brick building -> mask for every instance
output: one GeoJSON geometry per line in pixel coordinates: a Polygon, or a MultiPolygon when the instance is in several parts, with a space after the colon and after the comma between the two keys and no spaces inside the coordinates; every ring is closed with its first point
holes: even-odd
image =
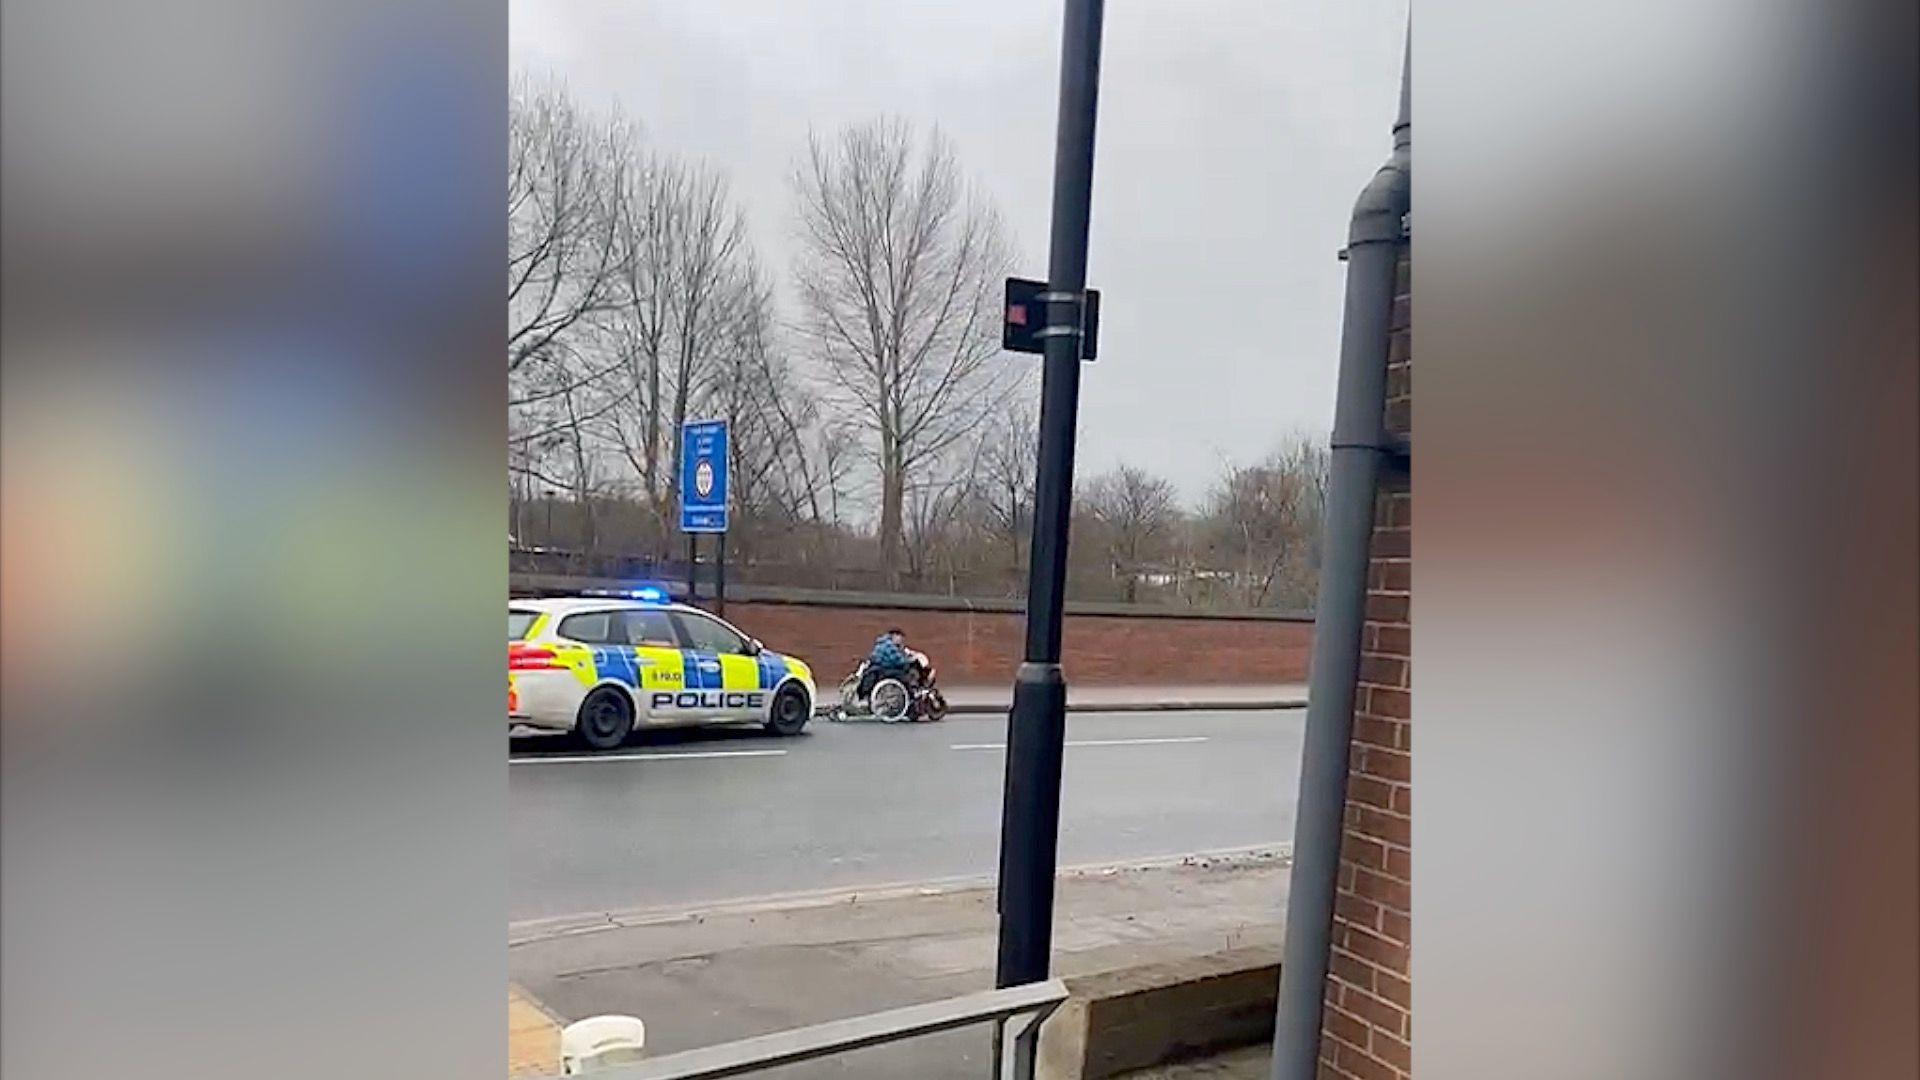
{"type": "MultiPolygon", "coordinates": [[[[1320,1076],[1345,1080],[1391,1080],[1411,1076],[1411,629],[1411,454],[1404,454],[1383,474],[1375,503],[1362,660],[1357,684],[1342,844],[1320,1048],[1320,1076]]],[[[1398,266],[1388,362],[1385,422],[1389,434],[1411,445],[1411,277],[1409,256],[1403,253],[1398,266]]]]}

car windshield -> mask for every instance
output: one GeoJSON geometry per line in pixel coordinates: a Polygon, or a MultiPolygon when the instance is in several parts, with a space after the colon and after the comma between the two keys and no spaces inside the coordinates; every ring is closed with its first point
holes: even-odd
{"type": "Polygon", "coordinates": [[[508,616],[508,638],[509,642],[524,640],[528,631],[539,616],[539,612],[517,609],[509,609],[508,616]]]}

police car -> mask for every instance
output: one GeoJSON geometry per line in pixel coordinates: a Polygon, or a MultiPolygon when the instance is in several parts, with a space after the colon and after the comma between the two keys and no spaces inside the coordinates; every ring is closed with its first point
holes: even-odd
{"type": "Polygon", "coordinates": [[[817,694],[811,671],[803,661],[773,651],[719,618],[693,607],[669,601],[662,589],[642,588],[621,596],[590,596],[510,601],[508,609],[508,725],[573,732],[592,749],[617,748],[634,728],[756,723],[779,735],[798,735],[810,720],[817,694]]]}

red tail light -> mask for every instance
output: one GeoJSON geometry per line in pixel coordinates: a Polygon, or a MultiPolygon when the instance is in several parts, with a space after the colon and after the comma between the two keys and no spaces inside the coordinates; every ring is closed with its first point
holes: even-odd
{"type": "Polygon", "coordinates": [[[548,670],[564,668],[564,665],[558,662],[555,652],[549,648],[520,645],[509,645],[508,654],[508,667],[509,671],[548,670]]]}

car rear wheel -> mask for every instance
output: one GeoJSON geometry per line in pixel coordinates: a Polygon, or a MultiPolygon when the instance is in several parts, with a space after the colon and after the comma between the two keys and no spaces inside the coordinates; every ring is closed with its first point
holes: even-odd
{"type": "Polygon", "coordinates": [[[801,733],[811,717],[812,703],[804,688],[795,684],[790,684],[778,690],[771,704],[768,719],[765,726],[768,731],[781,736],[793,736],[801,733]]]}
{"type": "Polygon", "coordinates": [[[602,687],[589,694],[580,707],[576,727],[577,734],[586,745],[595,750],[609,750],[621,746],[632,731],[634,717],[632,704],[624,693],[609,687],[602,687]]]}

